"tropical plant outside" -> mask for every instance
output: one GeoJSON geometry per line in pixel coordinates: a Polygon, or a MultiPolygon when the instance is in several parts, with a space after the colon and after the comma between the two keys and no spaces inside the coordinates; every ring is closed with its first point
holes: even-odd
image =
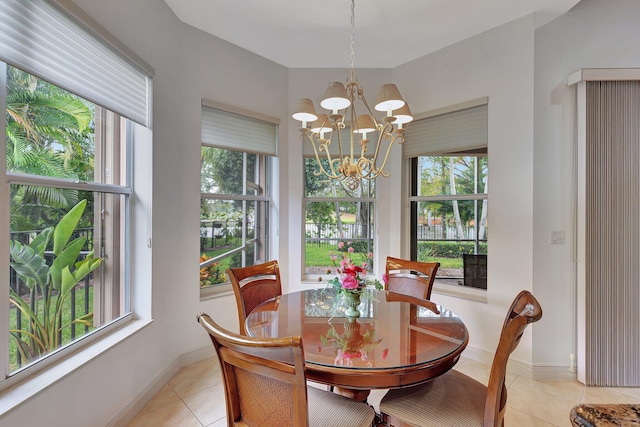
{"type": "MultiPolygon", "coordinates": [[[[93,105],[47,82],[13,67],[7,66],[7,170],[12,172],[87,181],[93,180],[94,141],[93,105]]],[[[27,186],[11,186],[11,230],[41,230],[51,224],[51,218],[56,218],[76,204],[81,197],[77,190],[49,187],[27,186]]]]}
{"type": "MultiPolygon", "coordinates": [[[[75,307],[72,309],[72,298],[65,298],[62,304],[62,324],[71,324],[71,312],[83,313],[85,309],[84,304],[86,299],[90,302],[87,308],[89,313],[93,312],[93,286],[84,286],[78,285],[76,289],[75,307]],[[85,296],[85,291],[90,294],[85,296]]],[[[14,339],[10,339],[9,362],[11,372],[15,371],[23,365],[23,357],[19,357],[17,343],[14,339]]],[[[9,312],[9,330],[15,330],[19,329],[18,315],[19,311],[15,306],[12,306],[9,312]]],[[[73,338],[71,328],[63,328],[61,335],[61,341],[62,345],[71,342],[73,338]]],[[[94,330],[95,326],[82,323],[88,333],[94,330]]],[[[39,303],[37,316],[42,317],[44,307],[39,303]]],[[[57,295],[53,295],[52,300],[52,304],[56,304],[57,295]]]]}
{"type": "Polygon", "coordinates": [[[103,259],[94,257],[92,250],[81,260],[80,255],[87,242],[86,236],[71,239],[87,204],[86,200],[82,200],[65,215],[55,227],[49,227],[38,234],[30,244],[24,245],[16,241],[10,241],[11,267],[29,290],[28,298],[10,288],[10,301],[23,315],[23,325],[18,329],[9,330],[17,349],[24,360],[33,361],[59,348],[62,344],[62,331],[73,323],[88,325],[92,325],[92,313],[72,319],[64,319],[65,301],[82,280],[100,266],[103,259]],[[54,259],[48,263],[45,257],[45,252],[51,249],[54,259]]]}

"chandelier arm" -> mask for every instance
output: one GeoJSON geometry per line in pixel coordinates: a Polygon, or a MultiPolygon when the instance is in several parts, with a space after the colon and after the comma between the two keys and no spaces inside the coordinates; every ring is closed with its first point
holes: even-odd
{"type": "Polygon", "coordinates": [[[376,117],[376,116],[371,109],[368,104],[364,96],[363,91],[360,86],[360,88],[358,92],[358,98],[363,104],[367,110],[373,121],[376,126],[376,128],[381,124],[376,117]]]}
{"type": "MultiPolygon", "coordinates": [[[[328,149],[326,151],[330,167],[331,173],[327,172],[323,166],[320,157],[314,136],[314,134],[306,133],[301,134],[301,140],[305,137],[309,140],[312,146],[315,156],[318,168],[313,174],[317,176],[323,175],[322,174],[331,179],[335,179],[339,176],[334,172],[328,149]]],[[[302,142],[304,143],[304,139],[302,142]]]]}
{"type": "MultiPolygon", "coordinates": [[[[393,126],[388,123],[381,124],[381,122],[378,126],[378,137],[376,147],[373,158],[372,162],[374,166],[377,164],[377,160],[380,153],[380,150],[382,146],[383,139],[389,139],[393,135],[389,132],[389,128],[393,129],[393,126]]],[[[394,141],[392,140],[387,150],[385,158],[385,164],[386,162],[386,157],[388,157],[391,147],[394,141]]]]}
{"type": "Polygon", "coordinates": [[[358,177],[361,179],[368,179],[367,177],[370,175],[372,164],[371,160],[364,157],[361,157],[356,163],[356,168],[358,177]],[[363,173],[363,169],[364,170],[368,171],[365,173],[363,173]]]}
{"type": "Polygon", "coordinates": [[[336,130],[337,138],[338,142],[339,154],[340,159],[344,158],[343,148],[341,134],[341,129],[345,128],[344,121],[336,121],[335,126],[336,124],[336,130]]]}
{"type": "MultiPolygon", "coordinates": [[[[386,178],[390,176],[389,172],[385,171],[385,167],[389,157],[392,148],[397,139],[399,144],[404,143],[404,137],[401,135],[388,134],[390,141],[385,154],[384,158],[380,167],[376,168],[374,163],[371,169],[374,173],[369,179],[375,178],[380,175],[386,178]]],[[[379,142],[377,149],[381,146],[379,142]]]]}
{"type": "Polygon", "coordinates": [[[351,129],[349,141],[350,143],[350,158],[354,160],[354,130],[357,129],[357,121],[355,99],[355,94],[361,89],[357,81],[347,82],[347,86],[348,96],[351,104],[348,108],[349,114],[350,112],[351,129]]]}
{"type": "Polygon", "coordinates": [[[331,174],[332,179],[336,179],[340,180],[344,179],[343,174],[340,172],[341,168],[340,169],[341,163],[341,159],[332,159],[329,164],[330,164],[330,167],[332,175],[331,174]]]}
{"type": "MultiPolygon", "coordinates": [[[[326,158],[329,165],[330,173],[326,175],[333,179],[340,179],[340,165],[342,161],[342,157],[334,159],[331,157],[331,153],[329,149],[329,145],[331,144],[331,140],[327,138],[326,142],[320,142],[319,151],[324,151],[326,154],[326,158]]],[[[316,155],[316,159],[321,167],[321,163],[318,155],[316,155]]]]}

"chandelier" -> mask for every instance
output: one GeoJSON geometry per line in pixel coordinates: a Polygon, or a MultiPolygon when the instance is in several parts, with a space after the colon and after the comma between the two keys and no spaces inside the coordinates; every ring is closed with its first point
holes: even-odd
{"type": "Polygon", "coordinates": [[[384,169],[394,142],[404,143],[404,130],[403,125],[413,120],[410,110],[395,84],[385,84],[380,88],[374,109],[387,114],[378,120],[365,99],[364,92],[355,75],[355,0],[351,0],[351,37],[350,72],[345,84],[338,82],[331,82],[320,105],[330,113],[317,114],[312,99],[301,98],[292,117],[302,122],[300,139],[304,142],[308,141],[312,146],[317,163],[316,176],[324,176],[330,180],[340,181],[347,189],[354,191],[359,187],[363,179],[372,180],[379,176],[389,177],[390,173],[384,169]],[[361,116],[357,113],[356,100],[361,104],[361,116]],[[370,145],[375,141],[375,146],[370,145]]]}

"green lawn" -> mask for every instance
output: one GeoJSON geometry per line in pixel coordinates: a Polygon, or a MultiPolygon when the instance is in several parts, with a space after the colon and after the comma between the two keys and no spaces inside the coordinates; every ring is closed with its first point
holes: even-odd
{"type": "MultiPolygon", "coordinates": [[[[307,243],[305,248],[306,252],[306,266],[322,266],[331,267],[332,265],[330,257],[330,252],[332,252],[340,257],[342,253],[337,250],[338,249],[328,247],[324,245],[319,245],[312,243],[307,243]]],[[[457,268],[463,268],[463,263],[462,258],[446,258],[442,257],[438,258],[434,257],[430,257],[429,259],[420,261],[429,262],[440,262],[442,268],[452,269],[457,268]]],[[[361,253],[354,253],[352,256],[353,261],[364,260],[366,255],[361,253]]]]}

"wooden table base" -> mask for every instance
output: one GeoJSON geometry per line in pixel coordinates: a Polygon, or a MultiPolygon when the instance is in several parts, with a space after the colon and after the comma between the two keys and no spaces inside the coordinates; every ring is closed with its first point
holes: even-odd
{"type": "Polygon", "coordinates": [[[335,386],[333,390],[334,393],[350,398],[350,399],[362,402],[366,402],[367,399],[370,393],[370,390],[362,390],[346,388],[335,386]]]}

